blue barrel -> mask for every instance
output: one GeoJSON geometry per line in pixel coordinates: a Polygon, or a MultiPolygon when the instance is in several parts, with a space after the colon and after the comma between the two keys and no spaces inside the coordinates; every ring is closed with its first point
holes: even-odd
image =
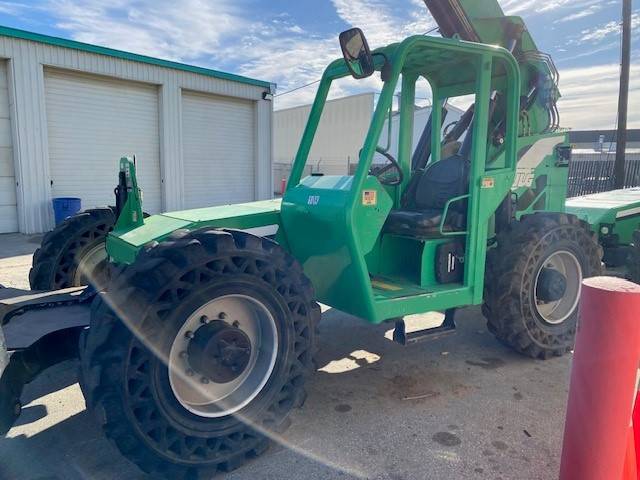
{"type": "Polygon", "coordinates": [[[55,224],[57,225],[64,221],[67,218],[75,214],[81,210],[81,199],[72,197],[59,197],[52,200],[53,207],[55,220],[55,224]]]}

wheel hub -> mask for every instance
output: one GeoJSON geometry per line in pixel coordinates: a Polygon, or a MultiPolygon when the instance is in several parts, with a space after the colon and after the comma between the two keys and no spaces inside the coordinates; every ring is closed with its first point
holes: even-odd
{"type": "Polygon", "coordinates": [[[195,372],[217,383],[228,383],[239,377],[247,367],[250,361],[252,348],[250,339],[243,331],[220,320],[216,320],[201,327],[196,331],[193,338],[190,342],[187,350],[188,356],[188,362],[195,372]]]}
{"type": "Polygon", "coordinates": [[[232,414],[249,404],[260,392],[267,382],[274,368],[278,352],[278,335],[275,319],[266,305],[257,299],[243,294],[228,294],[216,298],[202,305],[186,318],[173,340],[169,354],[168,369],[170,386],[177,401],[191,413],[204,417],[215,418],[232,414]]]}
{"type": "Polygon", "coordinates": [[[72,281],[74,286],[80,286],[92,284],[99,284],[102,280],[100,273],[108,259],[108,257],[104,241],[100,241],[86,251],[79,260],[77,268],[72,281]]]}
{"type": "Polygon", "coordinates": [[[544,302],[551,302],[560,300],[565,295],[567,288],[567,279],[562,273],[552,268],[546,268],[546,267],[541,270],[538,281],[536,294],[538,299],[544,302]]]}
{"type": "Polygon", "coordinates": [[[576,310],[579,300],[583,275],[581,265],[577,257],[571,252],[567,250],[559,250],[550,254],[544,261],[536,276],[534,289],[535,301],[535,307],[542,320],[550,325],[559,325],[572,315],[576,310]]]}

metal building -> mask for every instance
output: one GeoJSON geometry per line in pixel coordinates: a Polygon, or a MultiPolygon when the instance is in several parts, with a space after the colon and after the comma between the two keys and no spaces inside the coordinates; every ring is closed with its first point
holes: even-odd
{"type": "MultiPolygon", "coordinates": [[[[348,174],[350,163],[355,165],[373,114],[375,94],[371,92],[332,100],[326,102],[318,129],[307,162],[308,174],[311,170],[327,174],[348,174]]],[[[280,179],[287,178],[298,148],[311,108],[311,104],[274,111],[274,191],[279,193],[280,179]]]]}
{"type": "MultiPolygon", "coordinates": [[[[376,94],[372,92],[335,99],[327,102],[309,156],[306,173],[317,173],[343,175],[351,173],[357,164],[359,155],[373,115],[376,94]]],[[[274,193],[280,193],[282,179],[287,179],[294,159],[311,109],[311,104],[274,111],[274,193]]],[[[380,136],[379,144],[385,148],[388,144],[390,153],[397,157],[399,124],[399,115],[395,111],[392,117],[391,140],[387,141],[389,130],[386,122],[380,136]]],[[[413,129],[413,149],[417,146],[421,134],[428,121],[431,111],[430,107],[415,107],[413,129]]],[[[464,111],[452,105],[447,105],[448,113],[445,126],[459,119],[464,111]]],[[[376,154],[374,162],[383,161],[383,156],[376,154]]]]}
{"type": "MultiPolygon", "coordinates": [[[[389,151],[393,156],[397,158],[399,145],[398,138],[400,126],[400,116],[398,112],[394,112],[391,119],[391,131],[388,127],[388,119],[385,123],[378,143],[385,148],[389,145],[389,151]],[[388,139],[390,132],[390,142],[388,139]]],[[[431,106],[424,107],[416,107],[414,112],[412,142],[412,152],[414,152],[418,144],[424,129],[428,122],[431,115],[431,106]]],[[[464,112],[459,108],[449,103],[446,107],[447,113],[445,121],[443,123],[443,132],[447,129],[449,125],[458,121],[464,112]]],[[[384,162],[383,156],[378,157],[373,160],[384,162]]]]}
{"type": "Polygon", "coordinates": [[[272,96],[275,85],[263,81],[0,26],[0,232],[38,233],[52,228],[51,198],[63,196],[81,197],[84,208],[112,204],[118,161],[122,155],[136,155],[145,208],[149,213],[268,198],[272,197],[272,96]]]}
{"type": "MultiPolygon", "coordinates": [[[[617,130],[573,130],[569,132],[569,138],[574,150],[592,150],[595,152],[602,152],[607,153],[616,151],[616,144],[617,130]]],[[[627,148],[635,149],[640,148],[640,129],[628,129],[627,134],[627,148]]]]}

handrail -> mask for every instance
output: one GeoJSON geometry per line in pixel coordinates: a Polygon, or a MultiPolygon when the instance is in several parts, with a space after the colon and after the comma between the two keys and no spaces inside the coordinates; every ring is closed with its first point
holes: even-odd
{"type": "Polygon", "coordinates": [[[446,203],[443,212],[439,227],[439,231],[440,235],[445,236],[465,235],[469,232],[467,230],[463,231],[448,232],[444,232],[444,226],[446,222],[447,217],[450,205],[453,203],[469,198],[471,194],[465,194],[449,199],[446,203]]]}

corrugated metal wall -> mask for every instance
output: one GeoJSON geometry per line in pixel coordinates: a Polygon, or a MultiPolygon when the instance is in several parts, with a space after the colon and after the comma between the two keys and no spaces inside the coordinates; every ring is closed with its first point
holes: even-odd
{"type": "Polygon", "coordinates": [[[17,213],[16,188],[11,133],[7,72],[7,65],[6,61],[0,61],[0,233],[16,232],[18,228],[17,213]]]}
{"type": "MultiPolygon", "coordinates": [[[[306,165],[313,166],[314,170],[327,174],[348,174],[348,163],[356,163],[373,114],[374,102],[374,93],[367,93],[328,101],[325,105],[321,119],[306,165]]],[[[290,165],[295,156],[312,106],[307,105],[274,112],[274,164],[290,165]]],[[[275,182],[281,181],[276,177],[275,182]]]]}
{"type": "Polygon", "coordinates": [[[255,198],[255,166],[253,160],[255,156],[255,114],[254,102],[231,100],[227,97],[183,92],[183,116],[185,180],[186,208],[197,208],[206,205],[249,202],[255,198]]]}
{"type": "Polygon", "coordinates": [[[144,194],[144,210],[149,213],[159,213],[162,208],[157,87],[146,83],[125,81],[48,69],[45,73],[45,86],[52,193],[53,197],[80,197],[84,209],[113,204],[114,160],[127,153],[135,154],[139,184],[144,194]]]}
{"type": "MultiPolygon", "coordinates": [[[[414,116],[412,138],[412,152],[414,152],[418,144],[423,131],[427,124],[431,115],[431,107],[423,107],[415,110],[414,116]]],[[[400,116],[396,113],[392,116],[391,137],[389,152],[396,158],[398,157],[398,138],[400,127],[400,116]]],[[[460,109],[452,105],[447,106],[448,113],[445,120],[442,125],[443,134],[449,124],[458,120],[464,112],[460,109]]],[[[386,146],[388,141],[387,139],[389,131],[387,119],[382,130],[378,144],[382,146],[386,146]]],[[[377,154],[374,158],[374,162],[386,163],[387,162],[382,155],[377,154]]]]}
{"type": "MultiPolygon", "coordinates": [[[[57,68],[147,83],[159,88],[159,131],[163,209],[171,211],[185,206],[182,125],[182,89],[255,101],[256,121],[256,199],[270,198],[272,194],[271,158],[272,154],[272,102],[262,99],[264,87],[98,54],[16,38],[0,36],[0,58],[8,59],[9,98],[16,172],[18,213],[20,232],[35,233],[45,231],[52,226],[50,170],[44,75],[45,68],[57,68]]],[[[118,159],[114,158],[114,184],[118,159]]]]}

